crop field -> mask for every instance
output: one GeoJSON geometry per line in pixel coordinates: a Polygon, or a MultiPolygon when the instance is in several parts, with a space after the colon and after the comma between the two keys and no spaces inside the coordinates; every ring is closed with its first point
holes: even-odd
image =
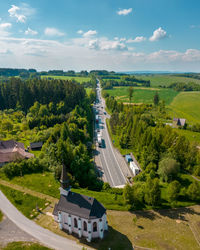
{"type": "Polygon", "coordinates": [[[169,106],[169,114],[173,117],[185,118],[188,122],[192,124],[200,122],[200,92],[181,92],[176,96],[169,106]]]}
{"type": "Polygon", "coordinates": [[[200,84],[200,80],[196,79],[194,79],[186,77],[181,77],[170,75],[154,75],[150,76],[144,75],[140,75],[142,76],[137,76],[138,79],[149,80],[151,81],[151,87],[158,87],[159,85],[162,86],[168,86],[173,83],[178,82],[182,82],[186,83],[193,82],[199,84],[200,84]]]}
{"type": "Polygon", "coordinates": [[[66,76],[60,76],[48,75],[44,75],[40,77],[44,79],[45,78],[61,79],[62,80],[74,80],[80,83],[87,82],[91,80],[91,78],[89,77],[82,77],[66,76]]]}
{"type": "MultiPolygon", "coordinates": [[[[134,103],[144,103],[149,104],[153,103],[153,99],[156,92],[158,92],[160,99],[165,101],[165,104],[168,105],[171,103],[174,98],[178,93],[179,92],[172,90],[174,89],[155,88],[135,87],[134,88],[133,96],[131,102],[134,103]]],[[[120,101],[129,103],[128,91],[129,87],[114,87],[114,88],[110,90],[106,90],[106,92],[110,94],[112,96],[116,97],[117,100],[120,101]]]]}

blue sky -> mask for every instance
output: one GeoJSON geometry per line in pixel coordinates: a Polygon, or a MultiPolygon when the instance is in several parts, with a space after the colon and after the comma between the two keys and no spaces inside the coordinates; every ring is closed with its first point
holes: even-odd
{"type": "Polygon", "coordinates": [[[103,69],[119,71],[150,70],[193,71],[200,71],[200,15],[199,17],[200,4],[200,0],[192,0],[188,1],[180,0],[105,0],[98,1],[92,0],[59,0],[55,1],[45,0],[12,1],[8,0],[1,0],[0,5],[0,67],[29,68],[35,68],[39,70],[59,69],[68,70],[73,69],[77,71],[82,70],[103,69]]]}

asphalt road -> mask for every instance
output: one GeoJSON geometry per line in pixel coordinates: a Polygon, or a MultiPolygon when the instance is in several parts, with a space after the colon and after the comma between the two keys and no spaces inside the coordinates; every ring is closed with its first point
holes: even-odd
{"type": "MultiPolygon", "coordinates": [[[[101,96],[101,91],[98,90],[99,88],[99,84],[97,84],[98,88],[97,87],[97,96],[100,102],[99,101],[98,107],[99,113],[98,115],[100,118],[99,126],[101,135],[102,135],[102,146],[100,147],[99,148],[97,143],[97,150],[99,154],[99,156],[98,154],[100,164],[103,171],[104,179],[105,180],[113,187],[125,185],[127,181],[125,176],[124,175],[121,167],[122,163],[122,162],[116,154],[109,136],[108,131],[106,124],[106,118],[109,118],[109,115],[106,113],[105,115],[105,102],[103,98],[101,96]]],[[[97,131],[97,125],[96,123],[96,127],[95,131],[97,131]]],[[[94,133],[97,134],[97,132],[94,133]]]]}
{"type": "Polygon", "coordinates": [[[66,250],[71,250],[82,249],[81,245],[76,244],[76,242],[60,236],[48,230],[41,227],[35,223],[35,222],[28,219],[17,210],[4,195],[0,190],[0,210],[13,222],[21,229],[36,239],[43,244],[53,249],[63,250],[68,249],[66,250]]]}

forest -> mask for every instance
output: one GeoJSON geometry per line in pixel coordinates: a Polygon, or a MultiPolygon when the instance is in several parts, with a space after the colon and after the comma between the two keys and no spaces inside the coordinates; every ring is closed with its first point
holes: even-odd
{"type": "MultiPolygon", "coordinates": [[[[34,79],[22,80],[19,78],[10,78],[9,83],[0,83],[0,106],[2,117],[7,113],[12,120],[14,116],[18,121],[18,130],[20,130],[21,124],[24,124],[23,128],[26,132],[35,133],[32,137],[32,141],[43,141],[43,145],[42,150],[38,156],[34,158],[10,163],[3,166],[1,170],[8,178],[46,171],[53,171],[56,179],[60,179],[61,168],[63,164],[67,169],[72,186],[81,187],[87,187],[91,189],[98,190],[102,188],[102,182],[98,180],[92,160],[93,122],[93,115],[91,105],[95,99],[95,90],[92,90],[88,96],[85,91],[84,86],[76,82],[60,80],[34,79]]],[[[10,133],[13,139],[18,132],[13,127],[13,123],[2,119],[0,123],[2,134],[10,133]]]]}

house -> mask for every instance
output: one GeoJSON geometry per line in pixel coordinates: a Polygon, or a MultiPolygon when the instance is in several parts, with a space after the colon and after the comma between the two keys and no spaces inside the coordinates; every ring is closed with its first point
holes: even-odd
{"type": "Polygon", "coordinates": [[[59,202],[55,205],[53,213],[55,221],[59,223],[60,230],[66,230],[70,234],[75,233],[80,238],[85,237],[89,243],[93,238],[98,238],[102,239],[104,237],[104,233],[108,230],[108,226],[106,216],[106,210],[103,205],[94,198],[79,194],[79,193],[72,192],[70,188],[66,170],[65,166],[63,164],[60,182],[61,183],[60,192],[60,197],[59,202]]]}
{"type": "Polygon", "coordinates": [[[139,174],[140,170],[139,168],[134,161],[131,161],[130,164],[130,168],[132,171],[134,176],[137,176],[135,175],[139,174]]]}
{"type": "Polygon", "coordinates": [[[19,159],[28,159],[32,157],[34,157],[34,155],[25,151],[24,144],[19,142],[17,142],[13,140],[10,140],[6,141],[0,141],[0,166],[1,166],[7,163],[18,160],[19,159]]]}
{"type": "Polygon", "coordinates": [[[184,127],[186,124],[186,119],[180,118],[173,118],[173,121],[172,126],[175,128],[180,127],[184,127]]]}
{"type": "Polygon", "coordinates": [[[41,150],[42,146],[43,146],[43,142],[32,142],[34,143],[30,143],[30,149],[33,150],[41,150]]]}

